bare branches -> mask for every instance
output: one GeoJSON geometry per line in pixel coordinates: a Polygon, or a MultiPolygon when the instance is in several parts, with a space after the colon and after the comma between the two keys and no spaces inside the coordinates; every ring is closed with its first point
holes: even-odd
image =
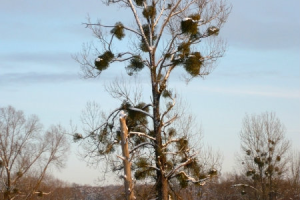
{"type": "Polygon", "coordinates": [[[190,182],[195,183],[193,184],[199,183],[200,187],[201,186],[205,185],[206,182],[204,182],[210,178],[210,177],[205,178],[197,180],[196,179],[192,177],[187,175],[184,171],[180,171],[180,172],[175,175],[177,176],[183,174],[181,175],[185,175],[184,176],[188,182],[190,182]]]}
{"type": "Polygon", "coordinates": [[[164,125],[162,126],[166,126],[164,127],[168,126],[174,122],[178,117],[178,115],[176,115],[174,116],[170,119],[162,124],[164,125]]]}
{"type": "MultiPolygon", "coordinates": [[[[97,69],[94,64],[91,60],[95,60],[93,59],[91,59],[91,52],[93,48],[92,49],[92,44],[83,44],[82,50],[81,53],[79,53],[75,55],[72,56],[74,60],[80,64],[82,74],[80,75],[84,78],[94,78],[98,77],[101,73],[101,71],[97,70],[97,69]]],[[[93,55],[96,57],[95,53],[95,51],[93,55]]]]}
{"type": "MultiPolygon", "coordinates": [[[[105,84],[105,89],[112,97],[121,101],[121,102],[126,101],[126,102],[130,102],[130,104],[134,105],[138,104],[141,100],[142,94],[142,88],[141,84],[138,83],[141,82],[137,79],[135,79],[133,83],[129,81],[127,81],[122,75],[121,77],[117,77],[114,81],[109,84],[105,84]]],[[[141,109],[144,110],[145,108],[141,109]]]]}
{"type": "Polygon", "coordinates": [[[148,138],[152,140],[156,140],[156,138],[150,136],[144,133],[138,132],[134,132],[132,131],[128,134],[132,135],[130,134],[134,135],[138,135],[139,137],[142,136],[148,138]]]}
{"type": "Polygon", "coordinates": [[[177,142],[181,140],[181,138],[177,138],[179,139],[173,139],[169,140],[164,144],[162,145],[163,149],[167,148],[167,147],[169,144],[177,142]]]}
{"type": "Polygon", "coordinates": [[[285,137],[285,129],[283,125],[274,113],[265,112],[260,115],[246,115],[243,121],[242,129],[240,134],[242,155],[241,154],[242,161],[241,166],[244,176],[249,177],[250,184],[255,186],[256,190],[262,198],[265,198],[269,192],[273,190],[284,175],[286,173],[288,164],[288,156],[286,155],[290,147],[290,142],[285,137]]]}
{"type": "Polygon", "coordinates": [[[291,152],[290,155],[289,159],[290,161],[289,167],[290,171],[289,177],[290,181],[294,187],[298,185],[299,187],[300,183],[300,152],[298,152],[294,151],[296,152],[291,152]]]}
{"type": "MultiPolygon", "coordinates": [[[[99,23],[82,23],[87,26],[85,27],[88,28],[90,26],[98,26],[108,28],[114,28],[115,26],[116,25],[111,26],[107,25],[103,25],[99,23]]],[[[135,30],[125,26],[123,26],[124,29],[134,33],[140,36],[142,36],[140,33],[135,30]]]]}
{"type": "Polygon", "coordinates": [[[145,143],[142,143],[132,148],[129,153],[131,154],[131,153],[140,148],[147,145],[153,146],[153,144],[148,142],[143,142],[145,143]]]}
{"type": "Polygon", "coordinates": [[[250,185],[246,184],[235,184],[231,186],[234,187],[247,187],[259,192],[261,192],[261,191],[250,185]]]}
{"type": "Polygon", "coordinates": [[[150,50],[150,45],[146,36],[143,28],[139,17],[136,10],[134,5],[133,4],[131,0],[128,0],[129,5],[134,15],[134,16],[136,23],[138,26],[141,33],[141,35],[146,44],[148,49],[150,50]]]}
{"type": "Polygon", "coordinates": [[[165,116],[170,112],[175,105],[175,100],[176,96],[174,97],[171,96],[168,98],[172,99],[173,103],[172,101],[172,104],[168,104],[166,111],[162,114],[161,120],[163,123],[162,122],[162,126],[166,126],[172,123],[172,121],[173,121],[177,118],[177,114],[175,114],[175,116],[171,119],[166,122],[163,122],[165,116]]]}
{"type": "Polygon", "coordinates": [[[178,170],[179,170],[183,167],[187,165],[191,162],[193,161],[193,157],[197,155],[196,154],[192,154],[194,155],[191,155],[189,159],[188,159],[184,162],[179,164],[175,167],[166,175],[164,176],[169,179],[170,179],[177,175],[178,170]],[[176,174],[176,175],[173,174],[177,173],[176,174]]]}
{"type": "Polygon", "coordinates": [[[6,186],[3,192],[9,194],[12,199],[16,197],[20,194],[24,195],[26,199],[33,195],[44,179],[47,171],[51,166],[57,167],[59,169],[63,167],[67,159],[67,155],[69,147],[69,144],[66,138],[66,131],[60,126],[53,126],[45,132],[42,129],[37,117],[26,118],[22,112],[16,110],[10,106],[5,108],[0,108],[0,160],[6,171],[1,171],[1,178],[4,185],[6,186]],[[23,190],[21,191],[13,193],[14,188],[28,177],[31,177],[34,181],[26,188],[19,188],[23,190]]]}
{"type": "MultiPolygon", "coordinates": [[[[163,25],[162,26],[158,35],[158,38],[156,43],[155,46],[157,48],[161,38],[164,30],[168,23],[171,17],[174,16],[174,12],[177,8],[179,5],[181,1],[182,0],[178,0],[175,5],[171,10],[168,15],[164,21],[163,25]]],[[[154,23],[156,24],[159,22],[154,23]]],[[[156,19],[159,20],[159,19],[160,18],[156,19]]]]}

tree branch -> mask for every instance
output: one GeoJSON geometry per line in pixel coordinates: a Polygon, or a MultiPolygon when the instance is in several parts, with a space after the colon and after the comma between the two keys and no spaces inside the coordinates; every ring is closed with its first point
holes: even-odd
{"type": "MultiPolygon", "coordinates": [[[[107,28],[113,28],[117,26],[107,25],[103,25],[99,23],[81,23],[87,26],[85,27],[88,28],[90,26],[99,26],[107,28]]],[[[140,33],[130,28],[123,26],[124,29],[134,33],[140,36],[142,36],[140,33]]]]}
{"type": "Polygon", "coordinates": [[[174,117],[167,121],[168,122],[163,123],[163,126],[169,126],[173,121],[177,119],[178,115],[176,114],[174,117]]]}
{"type": "Polygon", "coordinates": [[[147,112],[141,109],[132,107],[129,107],[128,109],[142,113],[148,116],[153,119],[155,118],[147,112]]]}
{"type": "MultiPolygon", "coordinates": [[[[161,121],[163,121],[163,119],[168,112],[174,107],[176,103],[175,101],[176,95],[175,98],[170,97],[173,101],[171,106],[168,107],[166,111],[162,114],[161,121]]],[[[170,123],[171,120],[167,121],[166,123],[170,123]]],[[[162,125],[166,124],[164,123],[162,123],[162,125]]],[[[176,114],[175,117],[177,116],[176,114]]]]}
{"type": "Polygon", "coordinates": [[[190,157],[187,161],[184,162],[179,164],[176,168],[172,169],[167,175],[168,176],[164,176],[169,179],[170,179],[173,174],[181,168],[188,164],[192,161],[192,159],[196,154],[197,153],[194,154],[191,156],[190,157]]]}
{"type": "Polygon", "coordinates": [[[125,157],[118,155],[116,155],[117,157],[124,161],[125,161],[125,157]]]}
{"type": "Polygon", "coordinates": [[[171,143],[180,141],[180,137],[179,139],[173,139],[168,141],[164,144],[162,144],[162,149],[164,149],[171,143]]]}
{"type": "Polygon", "coordinates": [[[129,5],[133,13],[137,24],[141,32],[141,34],[140,34],[143,39],[145,42],[148,48],[149,49],[150,49],[150,45],[149,44],[146,36],[143,29],[142,24],[141,24],[138,16],[134,6],[131,0],[128,0],[129,5]]]}
{"type": "Polygon", "coordinates": [[[128,134],[138,135],[139,136],[143,136],[148,138],[152,140],[156,140],[156,138],[150,136],[144,133],[138,132],[131,132],[128,134]]]}
{"type": "Polygon", "coordinates": [[[146,145],[150,145],[153,146],[153,144],[148,142],[143,142],[145,143],[142,143],[134,147],[133,146],[133,150],[132,148],[129,153],[131,153],[135,151],[137,149],[141,147],[146,145]]]}
{"type": "Polygon", "coordinates": [[[206,183],[205,181],[209,179],[211,177],[209,177],[202,179],[196,180],[196,179],[192,177],[187,175],[184,171],[181,171],[175,175],[174,176],[174,177],[178,175],[183,174],[187,180],[187,182],[191,182],[195,184],[200,183],[201,186],[205,185],[206,183]]]}

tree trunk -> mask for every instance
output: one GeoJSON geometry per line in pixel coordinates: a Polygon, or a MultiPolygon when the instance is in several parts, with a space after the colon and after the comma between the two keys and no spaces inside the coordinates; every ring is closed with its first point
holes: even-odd
{"type": "Polygon", "coordinates": [[[3,194],[3,199],[5,200],[9,200],[9,196],[7,191],[6,190],[3,194]]]}
{"type": "Polygon", "coordinates": [[[164,166],[166,161],[165,156],[162,152],[161,147],[161,143],[162,145],[160,130],[158,135],[157,133],[156,142],[157,140],[157,145],[155,153],[156,153],[156,166],[157,168],[163,170],[161,171],[157,171],[157,180],[156,189],[158,192],[158,200],[168,200],[168,181],[163,172],[164,170],[164,166]]]}
{"type": "Polygon", "coordinates": [[[158,191],[158,200],[168,200],[168,181],[166,177],[165,179],[164,172],[164,168],[166,160],[165,155],[162,150],[162,144],[161,129],[160,108],[160,96],[157,92],[156,88],[154,88],[153,93],[154,103],[153,101],[154,106],[153,110],[154,116],[154,132],[156,136],[156,145],[155,149],[156,159],[156,167],[162,171],[157,171],[157,178],[156,191],[158,191]]]}
{"type": "Polygon", "coordinates": [[[121,135],[121,142],[123,159],[124,171],[124,177],[125,192],[126,200],[132,200],[136,199],[134,195],[134,187],[133,180],[131,174],[131,164],[129,160],[128,140],[128,129],[126,123],[126,118],[125,120],[126,114],[125,116],[122,112],[120,115],[120,117],[121,135]]]}
{"type": "Polygon", "coordinates": [[[168,180],[160,173],[158,176],[158,181],[157,185],[158,197],[159,200],[168,200],[168,180]]]}
{"type": "Polygon", "coordinates": [[[10,171],[8,167],[6,165],[7,180],[6,190],[4,192],[4,200],[9,200],[11,199],[10,195],[11,185],[11,180],[10,171]]]}
{"type": "Polygon", "coordinates": [[[259,167],[260,173],[260,179],[262,194],[262,200],[267,200],[266,190],[265,186],[265,182],[263,176],[263,168],[261,167],[259,167]]]}

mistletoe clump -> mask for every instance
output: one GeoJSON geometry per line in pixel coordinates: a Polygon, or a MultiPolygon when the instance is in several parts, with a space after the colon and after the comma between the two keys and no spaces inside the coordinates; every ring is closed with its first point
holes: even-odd
{"type": "Polygon", "coordinates": [[[215,35],[215,36],[219,34],[219,28],[218,28],[214,26],[210,27],[207,29],[207,32],[209,36],[214,35],[215,35]]]}
{"type": "Polygon", "coordinates": [[[185,42],[181,43],[178,47],[178,50],[181,54],[182,57],[185,57],[189,55],[190,51],[191,42],[185,42]]]}
{"type": "Polygon", "coordinates": [[[124,38],[125,37],[124,28],[123,24],[121,22],[117,22],[115,25],[115,27],[110,31],[112,35],[113,34],[120,40],[124,38]]]}
{"type": "Polygon", "coordinates": [[[187,72],[192,76],[194,77],[200,74],[200,69],[203,64],[203,58],[200,53],[201,52],[194,52],[189,55],[184,64],[184,67],[187,72]]]}
{"type": "Polygon", "coordinates": [[[147,115],[134,109],[135,108],[142,110],[146,112],[149,112],[149,107],[143,102],[141,102],[134,106],[128,102],[124,101],[121,106],[123,110],[125,110],[127,113],[126,123],[129,131],[139,128],[139,126],[145,126],[148,124],[147,115]]]}
{"type": "Polygon", "coordinates": [[[146,18],[151,18],[155,16],[156,14],[156,8],[153,6],[147,6],[143,11],[142,13],[145,18],[148,19],[146,18]]]}
{"type": "Polygon", "coordinates": [[[106,51],[95,60],[95,64],[96,68],[100,71],[102,71],[108,68],[109,64],[112,60],[114,58],[114,54],[110,51],[106,51]]]}
{"type": "Polygon", "coordinates": [[[143,6],[144,0],[134,0],[137,6],[143,6]]]}
{"type": "Polygon", "coordinates": [[[144,157],[140,157],[140,159],[139,157],[135,163],[135,167],[139,168],[137,169],[139,170],[136,170],[134,175],[137,180],[142,180],[150,176],[154,176],[155,172],[156,171],[151,168],[148,167],[151,166],[151,163],[149,163],[149,159],[144,157]]]}
{"type": "Polygon", "coordinates": [[[134,56],[130,59],[130,63],[126,68],[128,75],[133,75],[133,74],[138,72],[142,70],[144,67],[145,66],[141,57],[142,56],[136,55],[134,56]]]}
{"type": "Polygon", "coordinates": [[[182,33],[187,34],[189,34],[194,35],[198,33],[198,22],[200,19],[200,15],[198,14],[194,14],[192,15],[188,16],[190,17],[184,18],[181,22],[181,29],[182,33]]]}

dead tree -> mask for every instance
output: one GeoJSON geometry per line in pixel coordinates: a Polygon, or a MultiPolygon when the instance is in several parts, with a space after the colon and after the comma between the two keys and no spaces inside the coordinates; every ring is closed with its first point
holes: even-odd
{"type": "Polygon", "coordinates": [[[119,119],[120,121],[121,140],[122,152],[123,156],[121,158],[119,155],[119,158],[123,160],[124,170],[124,177],[123,175],[125,190],[126,200],[133,200],[135,199],[134,192],[134,186],[133,179],[131,175],[131,165],[129,152],[128,141],[128,129],[126,123],[126,116],[123,111],[121,111],[119,119]]]}

